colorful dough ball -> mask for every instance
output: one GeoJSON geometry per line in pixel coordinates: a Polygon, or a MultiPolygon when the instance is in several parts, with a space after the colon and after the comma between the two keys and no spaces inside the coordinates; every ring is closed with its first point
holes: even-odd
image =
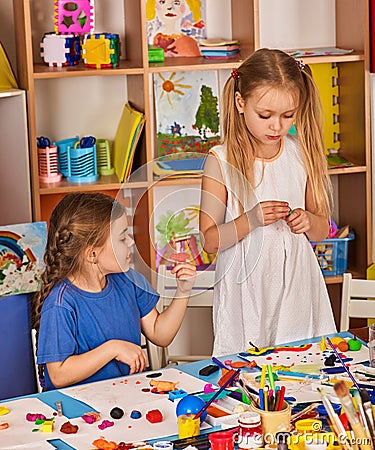
{"type": "Polygon", "coordinates": [[[117,407],[114,407],[110,412],[110,416],[115,419],[119,419],[123,417],[124,413],[124,412],[121,408],[117,407]]]}

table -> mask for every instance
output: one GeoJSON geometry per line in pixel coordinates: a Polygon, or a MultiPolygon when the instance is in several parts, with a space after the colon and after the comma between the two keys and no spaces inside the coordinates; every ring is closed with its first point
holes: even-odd
{"type": "MultiPolygon", "coordinates": [[[[79,419],[71,419],[72,422],[79,421],[81,431],[90,433],[90,443],[102,434],[98,429],[96,433],[92,433],[93,428],[89,428],[80,417],[84,414],[96,408],[102,412],[108,411],[115,406],[119,406],[126,392],[126,399],[123,404],[126,405],[127,412],[134,408],[145,412],[151,408],[167,407],[162,399],[156,399],[154,394],[150,394],[141,401],[139,394],[141,386],[150,385],[148,375],[152,374],[155,380],[157,379],[155,371],[149,373],[137,374],[119,379],[108,380],[64,389],[26,396],[19,398],[20,404],[25,406],[28,402],[34,406],[30,399],[37,399],[43,402],[47,408],[55,408],[55,401],[62,400],[64,414],[68,417],[74,417],[79,419]]],[[[172,381],[179,381],[181,385],[176,388],[185,388],[190,393],[201,391],[206,383],[217,384],[221,375],[220,371],[206,377],[199,377],[199,370],[208,364],[212,364],[212,360],[204,360],[181,365],[176,368],[169,368],[156,371],[172,381]]],[[[166,418],[164,438],[170,438],[170,424],[172,420],[175,428],[175,407],[169,403],[167,409],[163,409],[166,418]]],[[[82,449],[82,446],[74,447],[74,439],[69,437],[64,438],[71,446],[53,436],[51,442],[59,450],[66,450],[74,448],[82,449]]],[[[311,344],[316,346],[320,339],[319,338],[287,344],[297,346],[311,344]]],[[[228,360],[237,361],[243,360],[236,354],[218,358],[223,362],[228,360]]],[[[348,338],[353,337],[351,333],[345,332],[338,335],[348,338]]],[[[19,423],[25,423],[24,415],[20,414],[19,423]]],[[[112,439],[118,442],[123,440],[131,443],[135,440],[121,439],[112,439]]],[[[0,415],[0,421],[5,421],[8,417],[0,415]]],[[[47,443],[48,447],[40,446],[33,448],[54,448],[47,443]]],[[[31,444],[24,448],[33,449],[31,444]]],[[[4,400],[3,405],[12,401],[4,400]]],[[[259,362],[263,357],[256,357],[259,362]]],[[[2,444],[3,439],[0,439],[0,449],[2,444]]],[[[27,411],[31,413],[40,411],[27,411]]],[[[24,434],[28,432],[26,427],[24,434]]]]}

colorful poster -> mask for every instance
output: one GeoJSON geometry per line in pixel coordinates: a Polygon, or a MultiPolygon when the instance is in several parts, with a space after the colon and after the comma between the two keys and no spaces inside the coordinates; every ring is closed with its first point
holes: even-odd
{"type": "Polygon", "coordinates": [[[198,40],[205,37],[205,23],[204,19],[205,7],[205,0],[147,0],[146,4],[148,43],[163,49],[166,57],[183,56],[200,56],[198,40]]]}
{"type": "Polygon", "coordinates": [[[19,224],[7,226],[0,226],[0,296],[24,293],[35,292],[40,288],[40,277],[43,270],[43,258],[47,237],[46,222],[36,222],[34,223],[19,224]]]}
{"type": "Polygon", "coordinates": [[[205,153],[213,146],[218,144],[220,139],[219,132],[219,117],[218,84],[216,71],[202,71],[198,72],[162,72],[154,75],[154,89],[156,112],[157,144],[157,156],[159,157],[176,153],[192,152],[205,153]]]}

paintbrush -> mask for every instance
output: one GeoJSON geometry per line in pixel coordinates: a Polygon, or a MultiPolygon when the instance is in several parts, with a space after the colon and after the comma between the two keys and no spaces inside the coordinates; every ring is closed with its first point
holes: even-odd
{"type": "Polygon", "coordinates": [[[319,403],[313,403],[311,404],[302,410],[297,413],[293,414],[291,417],[291,421],[294,421],[305,414],[315,410],[319,405],[319,403]]]}
{"type": "Polygon", "coordinates": [[[327,337],[326,340],[329,344],[345,370],[350,378],[353,382],[357,389],[360,390],[360,388],[357,382],[344,362],[336,348],[334,346],[331,340],[327,337]]]}
{"type": "Polygon", "coordinates": [[[369,440],[363,427],[359,420],[348,388],[344,381],[342,381],[335,384],[334,387],[335,392],[339,398],[356,438],[362,450],[371,450],[370,440],[369,440]]]}
{"type": "Polygon", "coordinates": [[[205,404],[195,415],[194,418],[195,419],[199,418],[208,408],[212,403],[220,394],[220,393],[224,391],[226,387],[230,385],[240,373],[241,369],[237,369],[227,380],[221,387],[205,404]]]}
{"type": "Polygon", "coordinates": [[[322,401],[324,405],[331,422],[332,427],[334,431],[337,435],[340,443],[346,450],[353,450],[353,448],[348,441],[348,437],[345,430],[344,426],[339,417],[334,410],[332,404],[328,398],[324,389],[322,388],[317,388],[317,390],[320,394],[322,398],[322,401]]]}
{"type": "Polygon", "coordinates": [[[236,385],[251,402],[253,402],[259,407],[258,401],[258,397],[250,392],[246,387],[241,379],[239,379],[237,383],[236,381],[236,385]]]}
{"type": "Polygon", "coordinates": [[[375,422],[374,420],[372,404],[368,393],[365,389],[362,389],[359,391],[362,402],[363,407],[367,422],[369,430],[373,443],[374,446],[375,444],[375,422]]]}
{"type": "Polygon", "coordinates": [[[371,447],[374,448],[374,443],[373,443],[368,424],[365,413],[360,395],[360,392],[356,390],[353,394],[353,396],[356,402],[359,415],[359,417],[361,424],[364,429],[366,435],[369,440],[371,447]]]}

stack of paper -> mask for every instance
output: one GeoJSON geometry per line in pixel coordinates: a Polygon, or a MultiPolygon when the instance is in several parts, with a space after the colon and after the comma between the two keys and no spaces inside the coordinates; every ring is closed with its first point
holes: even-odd
{"type": "Polygon", "coordinates": [[[199,43],[200,47],[200,51],[205,58],[213,59],[228,58],[234,57],[240,52],[240,48],[238,40],[227,40],[219,38],[215,39],[213,38],[211,39],[201,39],[199,43]]]}
{"type": "Polygon", "coordinates": [[[126,103],[124,107],[120,121],[117,130],[114,142],[113,153],[114,168],[120,182],[124,182],[129,178],[134,157],[135,150],[145,122],[145,117],[143,113],[137,110],[128,103],[126,103]]]}

